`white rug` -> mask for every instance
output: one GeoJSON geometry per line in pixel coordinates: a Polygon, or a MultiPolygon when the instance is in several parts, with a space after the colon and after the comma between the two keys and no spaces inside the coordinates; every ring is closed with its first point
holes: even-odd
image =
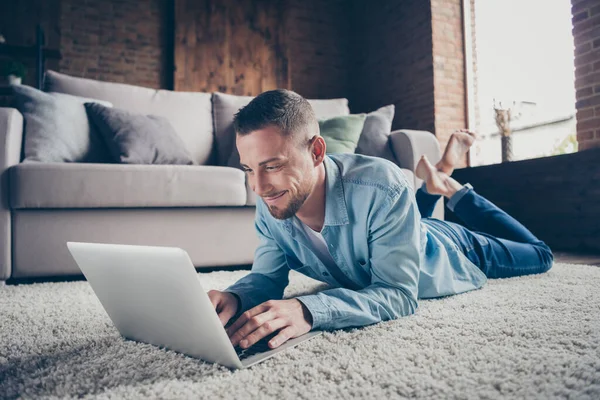
{"type": "MultiPolygon", "coordinates": [[[[0,397],[5,398],[222,398],[275,398],[279,399],[358,398],[540,398],[600,399],[600,268],[580,265],[556,264],[547,274],[489,281],[483,289],[442,299],[421,301],[416,315],[361,328],[330,332],[246,370],[236,372],[175,353],[121,338],[86,282],[49,283],[0,287],[0,397]]],[[[202,273],[205,288],[223,289],[248,271],[202,273]]],[[[323,289],[327,286],[293,272],[286,296],[323,289]]]]}

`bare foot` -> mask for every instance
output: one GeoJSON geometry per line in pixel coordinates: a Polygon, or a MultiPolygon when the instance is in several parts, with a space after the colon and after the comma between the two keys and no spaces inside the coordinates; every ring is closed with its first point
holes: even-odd
{"type": "Polygon", "coordinates": [[[450,176],[452,173],[455,167],[462,159],[474,142],[477,136],[474,132],[463,129],[458,131],[453,132],[447,145],[444,154],[439,162],[434,166],[439,170],[450,176]]]}
{"type": "Polygon", "coordinates": [[[445,196],[449,198],[458,190],[462,187],[458,182],[451,178],[445,173],[439,170],[431,164],[425,155],[423,155],[416,166],[415,175],[420,179],[425,181],[427,192],[431,194],[437,194],[445,196]]]}

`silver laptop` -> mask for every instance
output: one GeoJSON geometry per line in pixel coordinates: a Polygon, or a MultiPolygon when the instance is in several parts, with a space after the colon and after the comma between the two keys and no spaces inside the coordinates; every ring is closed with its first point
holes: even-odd
{"type": "Polygon", "coordinates": [[[147,343],[177,351],[190,356],[236,369],[246,368],[265,360],[282,351],[295,346],[322,333],[321,331],[313,331],[287,342],[275,349],[269,349],[266,343],[275,333],[244,350],[233,346],[214,308],[200,282],[201,277],[196,271],[187,253],[181,248],[68,242],[68,248],[104,308],[118,330],[125,338],[147,343]]]}

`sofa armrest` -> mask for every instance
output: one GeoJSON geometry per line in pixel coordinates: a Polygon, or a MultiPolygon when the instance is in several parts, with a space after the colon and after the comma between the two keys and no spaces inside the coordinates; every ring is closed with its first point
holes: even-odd
{"type": "Polygon", "coordinates": [[[19,111],[13,108],[0,108],[0,281],[8,279],[10,277],[12,265],[11,246],[11,212],[9,202],[9,194],[8,169],[12,166],[20,162],[23,136],[23,116],[19,111]]]}
{"type": "Polygon", "coordinates": [[[401,168],[409,169],[414,172],[421,155],[426,155],[430,162],[433,164],[437,163],[441,158],[441,152],[439,143],[435,135],[427,131],[407,130],[397,130],[390,133],[391,145],[398,163],[401,168]]]}
{"type": "MultiPolygon", "coordinates": [[[[421,156],[425,155],[433,165],[441,159],[441,151],[439,143],[435,135],[427,131],[409,130],[396,130],[391,133],[390,137],[391,145],[399,167],[408,169],[414,172],[421,156]]],[[[433,217],[440,219],[444,218],[444,201],[438,201],[434,212],[433,217]]],[[[414,175],[414,185],[415,191],[420,187],[423,181],[414,175]]]]}

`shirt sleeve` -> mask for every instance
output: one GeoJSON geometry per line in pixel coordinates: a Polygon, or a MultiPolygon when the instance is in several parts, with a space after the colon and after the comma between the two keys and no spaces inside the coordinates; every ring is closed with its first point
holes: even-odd
{"type": "Polygon", "coordinates": [[[251,272],[223,291],[229,292],[238,296],[241,303],[236,316],[268,300],[279,300],[283,298],[283,293],[289,282],[289,268],[284,254],[271,235],[258,209],[257,204],[257,216],[255,220],[255,228],[260,241],[255,253],[251,272]]]}
{"type": "Polygon", "coordinates": [[[369,242],[371,273],[371,284],[360,290],[341,288],[326,290],[316,294],[297,297],[313,315],[313,329],[337,329],[352,326],[362,326],[413,314],[417,308],[419,271],[422,260],[420,249],[420,217],[413,192],[408,186],[402,184],[394,196],[386,196],[387,201],[375,210],[369,226],[369,242]]]}

